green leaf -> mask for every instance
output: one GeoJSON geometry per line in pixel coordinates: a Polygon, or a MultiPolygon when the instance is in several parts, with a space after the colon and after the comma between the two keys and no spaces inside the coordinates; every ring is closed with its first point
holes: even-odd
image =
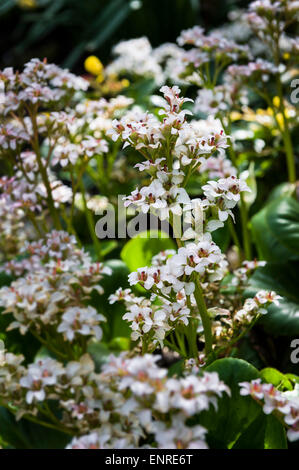
{"type": "Polygon", "coordinates": [[[168,249],[175,249],[176,247],[172,239],[170,239],[166,233],[154,230],[151,231],[143,232],[136,236],[126,243],[121,252],[121,257],[131,271],[136,271],[138,268],[150,265],[152,257],[161,251],[168,249]]]}
{"type": "Polygon", "coordinates": [[[103,257],[107,256],[110,253],[118,246],[117,242],[114,240],[111,240],[102,242],[101,243],[101,253],[103,257]]]}
{"type": "Polygon", "coordinates": [[[287,443],[285,430],[281,423],[272,415],[266,416],[262,413],[246,430],[233,445],[232,449],[287,449],[287,443]]]}
{"type": "Polygon", "coordinates": [[[200,415],[199,422],[208,429],[208,442],[211,448],[255,449],[274,448],[286,448],[286,444],[285,435],[283,427],[275,417],[271,416],[266,416],[263,412],[262,407],[258,404],[249,396],[241,396],[239,383],[245,381],[247,382],[260,377],[258,370],[250,364],[240,359],[230,358],[225,358],[216,361],[205,369],[209,372],[217,372],[219,376],[230,388],[231,392],[231,396],[224,394],[222,398],[218,400],[218,410],[210,409],[200,415]]]}
{"type": "Polygon", "coordinates": [[[294,385],[297,383],[299,384],[299,376],[296,375],[291,373],[287,373],[286,375],[285,373],[285,377],[291,381],[294,385]]]}
{"type": "Polygon", "coordinates": [[[62,432],[47,428],[38,424],[30,422],[24,418],[17,422],[14,415],[5,408],[0,407],[0,434],[4,441],[14,448],[23,449],[62,449],[67,445],[71,438],[70,436],[63,433],[62,432]]]}
{"type": "Polygon", "coordinates": [[[268,415],[266,418],[266,425],[264,445],[264,449],[286,449],[288,448],[285,428],[283,426],[273,415],[268,415]]]}
{"type": "Polygon", "coordinates": [[[176,375],[177,376],[181,376],[183,372],[184,368],[184,363],[186,362],[182,359],[177,361],[170,366],[168,370],[168,376],[171,377],[176,375]]]}
{"type": "Polygon", "coordinates": [[[296,184],[287,182],[278,185],[272,190],[267,200],[269,202],[281,197],[292,197],[296,189],[296,184]]]}
{"type": "Polygon", "coordinates": [[[258,416],[239,437],[232,447],[232,449],[264,449],[265,442],[266,422],[265,416],[259,414],[258,416]]]}
{"type": "Polygon", "coordinates": [[[225,224],[224,226],[212,232],[212,237],[214,242],[220,247],[222,252],[226,252],[229,246],[231,238],[230,232],[228,224],[225,224]]]}
{"type": "Polygon", "coordinates": [[[257,247],[260,258],[267,260],[267,261],[280,263],[283,260],[294,259],[298,259],[299,255],[299,203],[294,199],[290,197],[282,197],[272,201],[264,208],[253,217],[251,221],[253,234],[257,247]]]}
{"type": "Polygon", "coordinates": [[[116,337],[112,339],[109,344],[109,348],[114,351],[122,351],[129,350],[130,348],[130,339],[126,337],[116,337]]]}
{"type": "Polygon", "coordinates": [[[259,372],[263,380],[274,385],[275,387],[280,389],[281,390],[293,390],[293,387],[291,382],[288,378],[287,376],[286,376],[276,369],[272,368],[266,368],[259,372]]]}
{"type": "Polygon", "coordinates": [[[258,268],[250,280],[250,287],[246,292],[246,296],[253,296],[259,289],[273,290],[277,293],[282,296],[277,307],[273,304],[269,307],[267,315],[262,316],[260,321],[264,326],[266,330],[273,334],[278,336],[282,335],[291,336],[299,335],[299,304],[298,281],[298,261],[290,261],[286,264],[269,264],[261,268],[258,268]]]}
{"type": "Polygon", "coordinates": [[[4,286],[6,286],[10,285],[13,280],[13,276],[11,276],[7,274],[3,271],[0,271],[0,288],[4,286]]]}
{"type": "Polygon", "coordinates": [[[231,396],[224,394],[222,398],[218,400],[218,411],[212,408],[205,412],[201,413],[199,422],[208,429],[208,442],[212,448],[228,448],[232,446],[240,436],[261,413],[261,407],[250,397],[241,396],[239,383],[245,381],[250,381],[259,377],[259,373],[257,369],[245,361],[233,358],[225,358],[216,361],[206,368],[206,372],[217,372],[219,376],[231,390],[231,396]]]}

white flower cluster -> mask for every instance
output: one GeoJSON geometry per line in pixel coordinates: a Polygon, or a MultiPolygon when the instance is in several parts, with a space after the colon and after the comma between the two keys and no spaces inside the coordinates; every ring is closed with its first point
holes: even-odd
{"type": "Polygon", "coordinates": [[[237,109],[241,103],[241,105],[247,105],[248,103],[247,90],[242,87],[236,76],[236,78],[226,72],[223,74],[223,83],[212,88],[203,88],[198,91],[194,106],[194,113],[203,113],[209,116],[216,116],[225,117],[232,108],[237,109]]]}
{"type": "MultiPolygon", "coordinates": [[[[138,268],[136,272],[132,272],[129,276],[130,285],[139,284],[153,294],[151,300],[144,297],[136,297],[129,289],[124,291],[120,289],[110,297],[110,303],[124,299],[127,310],[122,319],[129,321],[132,329],[132,339],[137,340],[147,334],[148,341],[163,343],[165,336],[180,324],[187,326],[191,315],[191,310],[196,304],[193,294],[195,288],[194,275],[198,278],[202,284],[221,280],[227,271],[227,261],[218,246],[207,238],[197,243],[189,243],[179,249],[177,253],[169,252],[164,252],[154,257],[152,266],[138,268]],[[156,305],[151,302],[156,296],[160,302],[156,305]]],[[[198,314],[197,321],[201,321],[198,314]]]]}
{"type": "Polygon", "coordinates": [[[23,72],[19,73],[15,73],[12,68],[6,68],[0,74],[0,80],[4,85],[4,99],[1,103],[1,112],[7,114],[12,111],[17,111],[22,105],[41,105],[45,106],[61,100],[68,96],[70,96],[77,90],[87,90],[89,84],[85,79],[78,77],[66,70],[60,68],[54,64],[48,64],[45,60],[41,61],[38,59],[31,59],[31,61],[25,64],[23,72]]]}
{"type": "Polygon", "coordinates": [[[250,191],[245,181],[241,179],[236,178],[236,176],[231,176],[227,178],[221,178],[216,181],[210,181],[202,188],[205,196],[210,203],[214,205],[218,208],[218,217],[221,222],[226,221],[229,215],[233,216],[231,210],[235,207],[237,203],[240,199],[240,192],[245,191],[250,191]]]}
{"type": "Polygon", "coordinates": [[[218,157],[211,156],[200,165],[199,170],[200,174],[207,174],[208,179],[212,179],[227,178],[231,176],[237,177],[237,170],[232,164],[231,160],[222,155],[216,156],[218,157]]]}
{"type": "MultiPolygon", "coordinates": [[[[4,196],[8,197],[16,207],[22,209],[25,213],[29,210],[34,213],[36,211],[40,212],[48,206],[48,194],[46,186],[42,179],[35,153],[30,151],[20,153],[17,159],[17,163],[14,167],[15,175],[11,178],[3,177],[0,182],[0,187],[4,196]]],[[[47,174],[52,197],[54,204],[57,207],[72,200],[72,189],[68,186],[64,184],[47,168],[47,174]]],[[[47,166],[44,158],[42,158],[42,163],[47,166]]]]}
{"type": "Polygon", "coordinates": [[[162,124],[153,114],[144,113],[138,121],[134,121],[128,122],[126,117],[120,121],[116,120],[113,121],[113,128],[106,133],[111,136],[112,140],[116,141],[120,136],[125,143],[124,148],[128,145],[132,145],[138,150],[144,149],[146,151],[152,150],[152,154],[156,148],[162,148],[167,138],[171,135],[177,135],[179,130],[184,125],[186,114],[192,114],[187,110],[181,110],[183,103],[189,101],[193,101],[188,98],[179,98],[180,90],[177,86],[170,88],[164,85],[160,90],[164,95],[163,107],[159,114],[163,116],[162,124]]]}
{"type": "MultiPolygon", "coordinates": [[[[181,108],[186,99],[179,97],[180,89],[176,86],[171,88],[167,87],[161,87],[165,101],[164,108],[159,111],[163,118],[162,123],[154,116],[150,114],[145,114],[137,121],[128,121],[126,117],[119,121],[114,121],[112,130],[107,133],[116,141],[120,135],[125,144],[134,147],[148,159],[144,162],[136,165],[140,171],[147,171],[152,177],[150,184],[134,191],[124,199],[126,207],[131,205],[136,207],[144,213],[151,211],[155,213],[163,220],[169,218],[171,214],[179,216],[183,214],[182,205],[189,206],[191,201],[184,187],[186,180],[190,174],[202,165],[205,169],[210,156],[217,151],[221,154],[228,147],[227,137],[219,126],[217,121],[214,122],[214,131],[206,127],[207,134],[203,134],[203,127],[196,122],[187,123],[185,119],[186,111],[181,108]]],[[[234,176],[216,182],[209,182],[207,187],[203,187],[206,200],[202,203],[206,207],[215,206],[219,207],[220,223],[225,220],[240,198],[240,191],[250,191],[244,181],[239,180],[234,176]]]]}
{"type": "Polygon", "coordinates": [[[190,310],[186,305],[186,298],[181,291],[176,296],[177,302],[171,302],[163,297],[163,303],[158,305],[154,305],[151,300],[141,296],[135,296],[130,289],[123,290],[120,288],[108,298],[111,305],[117,301],[124,301],[127,310],[123,319],[129,322],[132,330],[131,339],[135,341],[146,335],[152,340],[154,345],[158,342],[161,346],[166,335],[180,324],[189,325],[190,310]]]}
{"type": "Polygon", "coordinates": [[[133,100],[121,95],[108,101],[103,98],[99,100],[86,100],[77,104],[74,109],[68,109],[67,112],[53,112],[47,115],[43,115],[38,116],[38,124],[40,133],[46,136],[45,143],[53,149],[53,153],[50,164],[53,166],[60,164],[63,168],[69,164],[75,165],[79,159],[82,161],[84,157],[90,160],[94,157],[108,152],[108,143],[105,137],[106,131],[111,128],[112,118],[116,115],[120,115],[125,108],[132,104],[133,100]]]}
{"type": "MultiPolygon", "coordinates": [[[[1,262],[4,261],[9,260],[11,256],[15,256],[21,248],[26,238],[24,231],[24,212],[20,206],[14,202],[10,195],[6,192],[0,192],[0,251],[1,253],[0,258],[1,262]]],[[[3,179],[0,177],[0,189],[2,189],[3,179]]],[[[5,183],[6,185],[6,179],[4,179],[5,183]]]]}
{"type": "Polygon", "coordinates": [[[158,84],[163,82],[163,72],[161,67],[154,56],[150,41],[145,37],[140,37],[142,38],[132,39],[127,41],[123,41],[119,43],[113,48],[113,52],[116,57],[105,69],[107,75],[122,75],[126,74],[135,76],[151,78],[155,80],[158,84]]]}
{"type": "Polygon", "coordinates": [[[257,82],[257,80],[268,81],[271,75],[276,75],[279,71],[278,67],[267,61],[259,58],[254,62],[250,62],[245,65],[230,65],[227,70],[227,73],[232,76],[236,80],[246,80],[251,79],[257,82]]]}
{"type": "Polygon", "coordinates": [[[199,90],[194,106],[194,112],[200,112],[204,113],[208,115],[214,115],[220,112],[225,112],[228,108],[228,104],[225,99],[225,95],[222,86],[218,86],[213,89],[209,89],[205,88],[199,90]]]}
{"type": "MultiPolygon", "coordinates": [[[[157,364],[159,356],[146,355],[127,360],[123,355],[117,358],[112,356],[109,363],[103,367],[101,378],[112,388],[127,396],[125,404],[119,401],[121,411],[127,421],[132,422],[132,415],[138,417],[139,426],[144,430],[139,429],[139,434],[143,438],[148,434],[153,434],[155,443],[153,445],[159,448],[179,449],[198,448],[207,448],[205,437],[206,429],[199,425],[195,425],[190,427],[186,425],[186,419],[208,409],[212,405],[217,408],[217,400],[225,393],[230,393],[228,387],[220,381],[217,373],[204,373],[202,377],[191,375],[179,379],[167,378],[167,370],[159,368],[157,364]]],[[[95,448],[111,448],[110,435],[105,433],[104,429],[100,428],[97,432],[72,441],[68,448],[95,448]]],[[[127,437],[123,435],[121,440],[114,441],[114,448],[135,447],[132,438],[129,447],[127,437]]],[[[135,440],[138,435],[137,428],[135,440]]],[[[145,447],[150,447],[145,443],[145,447]]]]}
{"type": "MultiPolygon", "coordinates": [[[[27,274],[12,282],[11,286],[0,288],[0,305],[5,309],[3,313],[13,313],[14,321],[9,325],[9,329],[18,328],[23,335],[29,330],[43,337],[52,331],[52,339],[48,341],[55,348],[57,333],[62,333],[65,341],[72,342],[75,338],[83,336],[87,339],[93,336],[100,340],[102,333],[100,323],[105,320],[104,316],[99,314],[95,308],[85,304],[90,298],[91,291],[95,290],[102,294],[103,290],[99,283],[103,276],[111,274],[111,270],[99,263],[93,263],[87,253],[77,248],[75,238],[64,232],[53,231],[43,240],[27,245],[26,250],[30,256],[22,261],[16,262],[15,271],[21,274],[22,270],[28,270],[27,274]]],[[[6,268],[13,270],[13,261],[6,268]]]]}
{"type": "Polygon", "coordinates": [[[210,62],[214,62],[223,66],[242,58],[252,57],[250,51],[247,45],[241,45],[232,40],[225,37],[221,32],[213,31],[206,35],[202,27],[196,26],[192,28],[181,32],[181,34],[178,38],[177,41],[180,46],[193,46],[184,52],[178,57],[176,66],[180,71],[180,76],[184,77],[187,82],[195,83],[201,85],[210,80],[209,74],[206,73],[206,67],[208,67],[210,62]]]}
{"type": "Polygon", "coordinates": [[[184,186],[191,173],[203,165],[203,172],[207,171],[209,159],[213,158],[213,165],[217,167],[218,157],[225,166],[224,149],[228,146],[227,137],[222,130],[219,122],[212,118],[203,124],[199,121],[187,122],[185,118],[186,112],[182,109],[185,99],[180,97],[180,88],[175,87],[162,87],[164,98],[160,112],[162,123],[153,115],[145,114],[137,121],[128,120],[126,116],[121,121],[113,121],[114,128],[110,132],[112,139],[117,140],[120,135],[126,146],[131,145],[146,157],[145,161],[136,165],[139,170],[149,173],[151,179],[148,185],[133,191],[130,196],[124,198],[124,205],[137,207],[143,214],[152,211],[162,219],[169,219],[171,223],[174,216],[183,217],[184,225],[181,240],[187,243],[175,252],[162,253],[154,257],[151,266],[142,267],[129,275],[129,282],[132,286],[139,284],[152,294],[151,299],[137,297],[130,292],[120,290],[110,298],[110,302],[124,299],[127,310],[123,318],[131,323],[133,341],[142,339],[142,344],[151,349],[157,342],[162,345],[169,333],[179,325],[190,326],[190,317],[194,320],[200,331],[202,325],[194,295],[195,283],[199,282],[204,288],[210,283],[216,283],[222,280],[227,271],[228,264],[220,249],[213,241],[210,233],[223,225],[240,199],[240,192],[250,190],[244,181],[236,178],[233,167],[226,178],[221,178],[217,181],[209,181],[202,188],[204,198],[191,200],[184,186]],[[217,157],[210,156],[216,151],[221,154],[217,157]]]}
{"type": "Polygon", "coordinates": [[[241,267],[236,269],[233,274],[234,274],[233,284],[237,286],[239,286],[246,283],[249,279],[249,278],[256,269],[260,267],[264,267],[266,265],[266,261],[259,261],[255,259],[250,261],[246,260],[242,262],[242,266],[241,267]]]}
{"type": "Polygon", "coordinates": [[[106,141],[101,139],[96,139],[91,136],[86,136],[79,144],[71,143],[65,136],[61,136],[58,140],[56,145],[53,151],[53,155],[52,164],[54,165],[58,163],[63,167],[69,164],[74,165],[81,155],[82,158],[83,156],[92,157],[96,155],[108,152],[108,146],[106,141]]]}
{"type": "Polygon", "coordinates": [[[24,357],[6,353],[0,369],[0,390],[3,403],[9,403],[13,394],[16,405],[15,411],[18,420],[25,415],[34,415],[45,410],[44,405],[49,400],[55,400],[63,412],[60,424],[62,428],[76,435],[67,448],[134,448],[142,446],[141,439],[145,447],[172,448],[208,448],[205,439],[206,429],[198,424],[191,425],[187,424],[188,418],[195,416],[213,406],[216,410],[218,399],[225,393],[230,394],[230,390],[219,378],[218,374],[204,372],[202,376],[191,374],[178,378],[167,378],[167,369],[160,368],[157,364],[161,357],[148,354],[128,359],[123,352],[120,356],[110,356],[108,361],[103,367],[101,373],[95,373],[93,359],[87,354],[83,355],[79,361],[71,361],[64,365],[51,358],[41,358],[26,367],[22,364],[24,357]]]}
{"type": "Polygon", "coordinates": [[[250,298],[246,299],[244,305],[242,309],[236,312],[234,316],[234,320],[238,322],[245,323],[250,323],[258,315],[262,314],[266,314],[268,307],[272,304],[279,305],[279,301],[282,297],[278,295],[272,291],[261,290],[256,293],[255,298],[250,298]]]}
{"type": "Polygon", "coordinates": [[[291,22],[295,21],[296,13],[298,16],[299,5],[297,0],[258,0],[252,2],[249,6],[249,10],[245,17],[253,30],[259,35],[261,39],[266,40],[270,38],[277,39],[277,33],[280,34],[291,22]]]}
{"type": "Polygon", "coordinates": [[[181,82],[176,71],[178,60],[183,51],[176,44],[166,43],[154,49],[146,36],[121,42],[114,47],[113,52],[116,57],[105,69],[106,76],[125,76],[132,77],[136,79],[145,78],[154,80],[157,86],[161,86],[162,83],[166,83],[168,78],[177,83],[181,82]]]}
{"type": "Polygon", "coordinates": [[[208,36],[204,33],[204,29],[198,26],[194,26],[193,28],[182,31],[177,41],[180,46],[187,45],[194,46],[203,52],[203,53],[208,58],[205,60],[210,60],[210,54],[213,53],[218,56],[223,56],[232,60],[237,60],[238,58],[250,55],[249,50],[247,46],[243,46],[220,35],[215,32],[211,32],[208,36]]]}
{"type": "Polygon", "coordinates": [[[290,392],[281,392],[275,388],[272,384],[261,383],[261,379],[257,379],[250,382],[243,382],[239,384],[241,388],[240,393],[243,397],[249,395],[263,406],[263,410],[265,414],[275,413],[282,417],[288,428],[287,434],[289,441],[295,441],[299,439],[299,388],[297,383],[294,390],[290,392]]]}
{"type": "Polygon", "coordinates": [[[29,142],[29,136],[26,130],[22,129],[23,128],[15,123],[0,124],[0,143],[2,150],[11,150],[15,151],[19,149],[23,144],[29,142]]]}

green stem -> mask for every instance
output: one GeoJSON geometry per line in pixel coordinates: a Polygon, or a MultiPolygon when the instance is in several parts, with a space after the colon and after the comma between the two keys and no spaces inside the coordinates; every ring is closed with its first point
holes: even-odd
{"type": "Polygon", "coordinates": [[[33,137],[31,141],[32,147],[36,155],[38,165],[41,176],[47,192],[47,197],[49,209],[52,216],[55,228],[58,230],[62,229],[58,214],[58,213],[55,207],[52,195],[52,192],[49,181],[47,171],[43,164],[40,149],[39,142],[38,127],[36,117],[36,111],[34,110],[31,112],[28,108],[28,112],[32,123],[33,131],[33,137]]]}
{"type": "Polygon", "coordinates": [[[30,330],[31,334],[41,343],[45,345],[45,347],[51,351],[56,355],[64,360],[67,359],[67,355],[63,354],[62,352],[58,350],[49,342],[43,339],[39,334],[32,330],[30,330]]]}
{"type": "Polygon", "coordinates": [[[176,329],[174,330],[176,339],[178,343],[179,347],[181,351],[181,355],[185,357],[187,357],[187,354],[184,341],[184,337],[181,337],[180,333],[176,329]]]}
{"type": "Polygon", "coordinates": [[[197,329],[195,324],[194,318],[190,318],[188,327],[186,329],[186,334],[188,342],[189,348],[189,356],[193,357],[193,358],[197,359],[199,355],[199,353],[197,345],[197,329]]]}
{"type": "Polygon", "coordinates": [[[229,218],[228,222],[228,226],[234,243],[237,247],[240,254],[242,251],[242,249],[241,244],[239,239],[233,222],[231,218],[229,218]]]}
{"type": "Polygon", "coordinates": [[[212,332],[211,321],[207,309],[202,290],[200,282],[196,274],[195,281],[195,289],[194,294],[197,305],[202,322],[204,331],[205,343],[205,353],[207,357],[212,352],[212,347],[213,343],[212,332]]]}
{"type": "MultiPolygon", "coordinates": [[[[22,418],[40,425],[49,428],[74,436],[74,433],[70,430],[61,425],[57,425],[47,422],[41,420],[29,414],[26,414],[22,416],[22,418]]],[[[13,414],[15,415],[17,411],[7,404],[3,402],[1,402],[1,406],[5,407],[8,410],[13,414]]]]}
{"type": "Polygon", "coordinates": [[[181,355],[181,351],[173,342],[168,340],[169,339],[164,339],[164,342],[165,346],[169,347],[170,349],[175,351],[180,355],[181,355]]]}
{"type": "MultiPolygon", "coordinates": [[[[289,182],[292,183],[296,182],[296,168],[292,142],[288,124],[288,119],[286,115],[286,111],[284,103],[283,90],[280,74],[278,72],[276,79],[277,89],[280,102],[279,107],[281,113],[283,117],[284,129],[280,129],[282,133],[286,156],[289,182]]],[[[280,35],[279,26],[277,26],[277,33],[274,43],[273,53],[275,66],[279,68],[280,58],[280,45],[279,47],[280,35]]]]}
{"type": "Polygon", "coordinates": [[[278,94],[280,101],[280,111],[283,117],[283,125],[284,123],[283,129],[281,129],[285,149],[287,165],[288,173],[288,178],[290,183],[296,183],[296,166],[291,137],[288,124],[288,119],[286,115],[286,111],[283,99],[282,84],[278,75],[277,82],[278,94]]]}
{"type": "Polygon", "coordinates": [[[244,199],[243,193],[241,193],[240,196],[240,208],[242,227],[242,231],[244,250],[245,257],[247,260],[251,260],[252,256],[251,242],[250,237],[250,232],[248,226],[248,213],[246,205],[244,199]]]}

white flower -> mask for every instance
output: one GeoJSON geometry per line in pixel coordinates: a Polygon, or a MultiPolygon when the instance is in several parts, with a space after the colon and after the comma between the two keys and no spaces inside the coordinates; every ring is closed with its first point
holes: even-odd
{"type": "Polygon", "coordinates": [[[101,432],[96,432],[96,431],[86,435],[78,437],[74,437],[70,443],[65,449],[106,449],[110,447],[105,445],[109,441],[111,437],[111,432],[106,433],[101,430],[101,432]]]}
{"type": "Polygon", "coordinates": [[[266,383],[261,383],[261,379],[257,379],[250,382],[244,382],[239,384],[241,388],[240,394],[244,396],[250,395],[253,398],[257,400],[262,404],[264,413],[269,414],[274,411],[280,415],[284,421],[289,427],[287,434],[289,440],[294,441],[299,439],[299,409],[298,388],[298,384],[292,392],[281,392],[275,388],[272,384],[266,383]]]}
{"type": "Polygon", "coordinates": [[[204,427],[198,425],[191,427],[185,425],[185,417],[182,415],[174,415],[171,424],[168,428],[164,422],[158,422],[154,423],[154,429],[155,439],[160,449],[208,449],[207,445],[205,441],[205,435],[207,431],[204,427]]]}
{"type": "Polygon", "coordinates": [[[20,383],[21,387],[29,390],[26,394],[26,400],[28,404],[31,404],[34,400],[38,401],[42,401],[46,399],[46,394],[45,387],[52,387],[56,385],[58,377],[62,375],[64,371],[62,367],[58,362],[54,360],[49,358],[45,358],[37,361],[37,362],[29,366],[27,375],[21,378],[20,383]]]}
{"type": "Polygon", "coordinates": [[[196,112],[200,112],[204,113],[208,115],[215,115],[219,112],[226,111],[228,107],[225,101],[224,94],[220,87],[215,87],[214,90],[204,88],[199,91],[197,97],[195,101],[194,110],[196,112]]]}
{"type": "Polygon", "coordinates": [[[89,306],[84,308],[76,307],[69,307],[62,316],[62,322],[58,325],[57,331],[64,334],[65,339],[72,342],[77,334],[87,336],[95,336],[99,341],[102,337],[102,330],[99,324],[102,321],[106,321],[106,318],[102,315],[97,313],[97,311],[93,307],[89,306]]]}

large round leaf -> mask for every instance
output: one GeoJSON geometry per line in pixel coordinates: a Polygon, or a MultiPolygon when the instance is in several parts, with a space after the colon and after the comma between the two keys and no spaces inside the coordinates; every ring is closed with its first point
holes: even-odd
{"type": "Polygon", "coordinates": [[[269,264],[264,267],[257,269],[250,281],[250,287],[245,294],[252,297],[259,289],[273,290],[277,293],[282,296],[278,306],[273,304],[268,308],[268,313],[261,318],[261,321],[269,332],[276,335],[282,335],[295,336],[299,334],[299,298],[298,283],[299,261],[290,261],[286,264],[269,264]]]}
{"type": "MultiPolygon", "coordinates": [[[[205,369],[209,372],[217,372],[219,376],[229,387],[231,391],[231,397],[225,394],[222,398],[218,400],[218,410],[210,409],[200,415],[200,423],[208,429],[208,441],[211,448],[228,448],[239,447],[238,442],[247,448],[265,448],[269,429],[267,431],[267,418],[264,414],[261,407],[249,396],[241,396],[239,382],[250,381],[259,377],[259,371],[247,362],[240,359],[230,358],[225,358],[216,361],[205,369]],[[246,436],[253,436],[256,422],[262,423],[261,431],[251,442],[246,436]]],[[[284,447],[286,442],[276,436],[275,445],[276,448],[284,447]]],[[[280,423],[277,424],[275,419],[275,426],[280,427],[280,423]]],[[[275,434],[279,435],[280,430],[275,434]]],[[[284,436],[283,431],[281,436],[284,436]]]]}
{"type": "Polygon", "coordinates": [[[279,421],[272,415],[265,416],[264,414],[260,414],[256,420],[251,424],[235,443],[232,448],[235,449],[286,449],[287,445],[286,434],[285,430],[279,421]]]}
{"type": "Polygon", "coordinates": [[[171,238],[169,238],[165,232],[161,231],[151,230],[153,231],[143,232],[138,235],[127,242],[121,252],[121,257],[131,271],[136,271],[137,268],[150,265],[152,257],[161,251],[169,249],[176,249],[175,244],[171,238]]]}
{"type": "Polygon", "coordinates": [[[299,255],[299,203],[294,199],[290,197],[282,197],[272,201],[268,204],[252,218],[252,229],[260,258],[267,260],[267,261],[280,263],[289,259],[298,259],[299,255]]]}

